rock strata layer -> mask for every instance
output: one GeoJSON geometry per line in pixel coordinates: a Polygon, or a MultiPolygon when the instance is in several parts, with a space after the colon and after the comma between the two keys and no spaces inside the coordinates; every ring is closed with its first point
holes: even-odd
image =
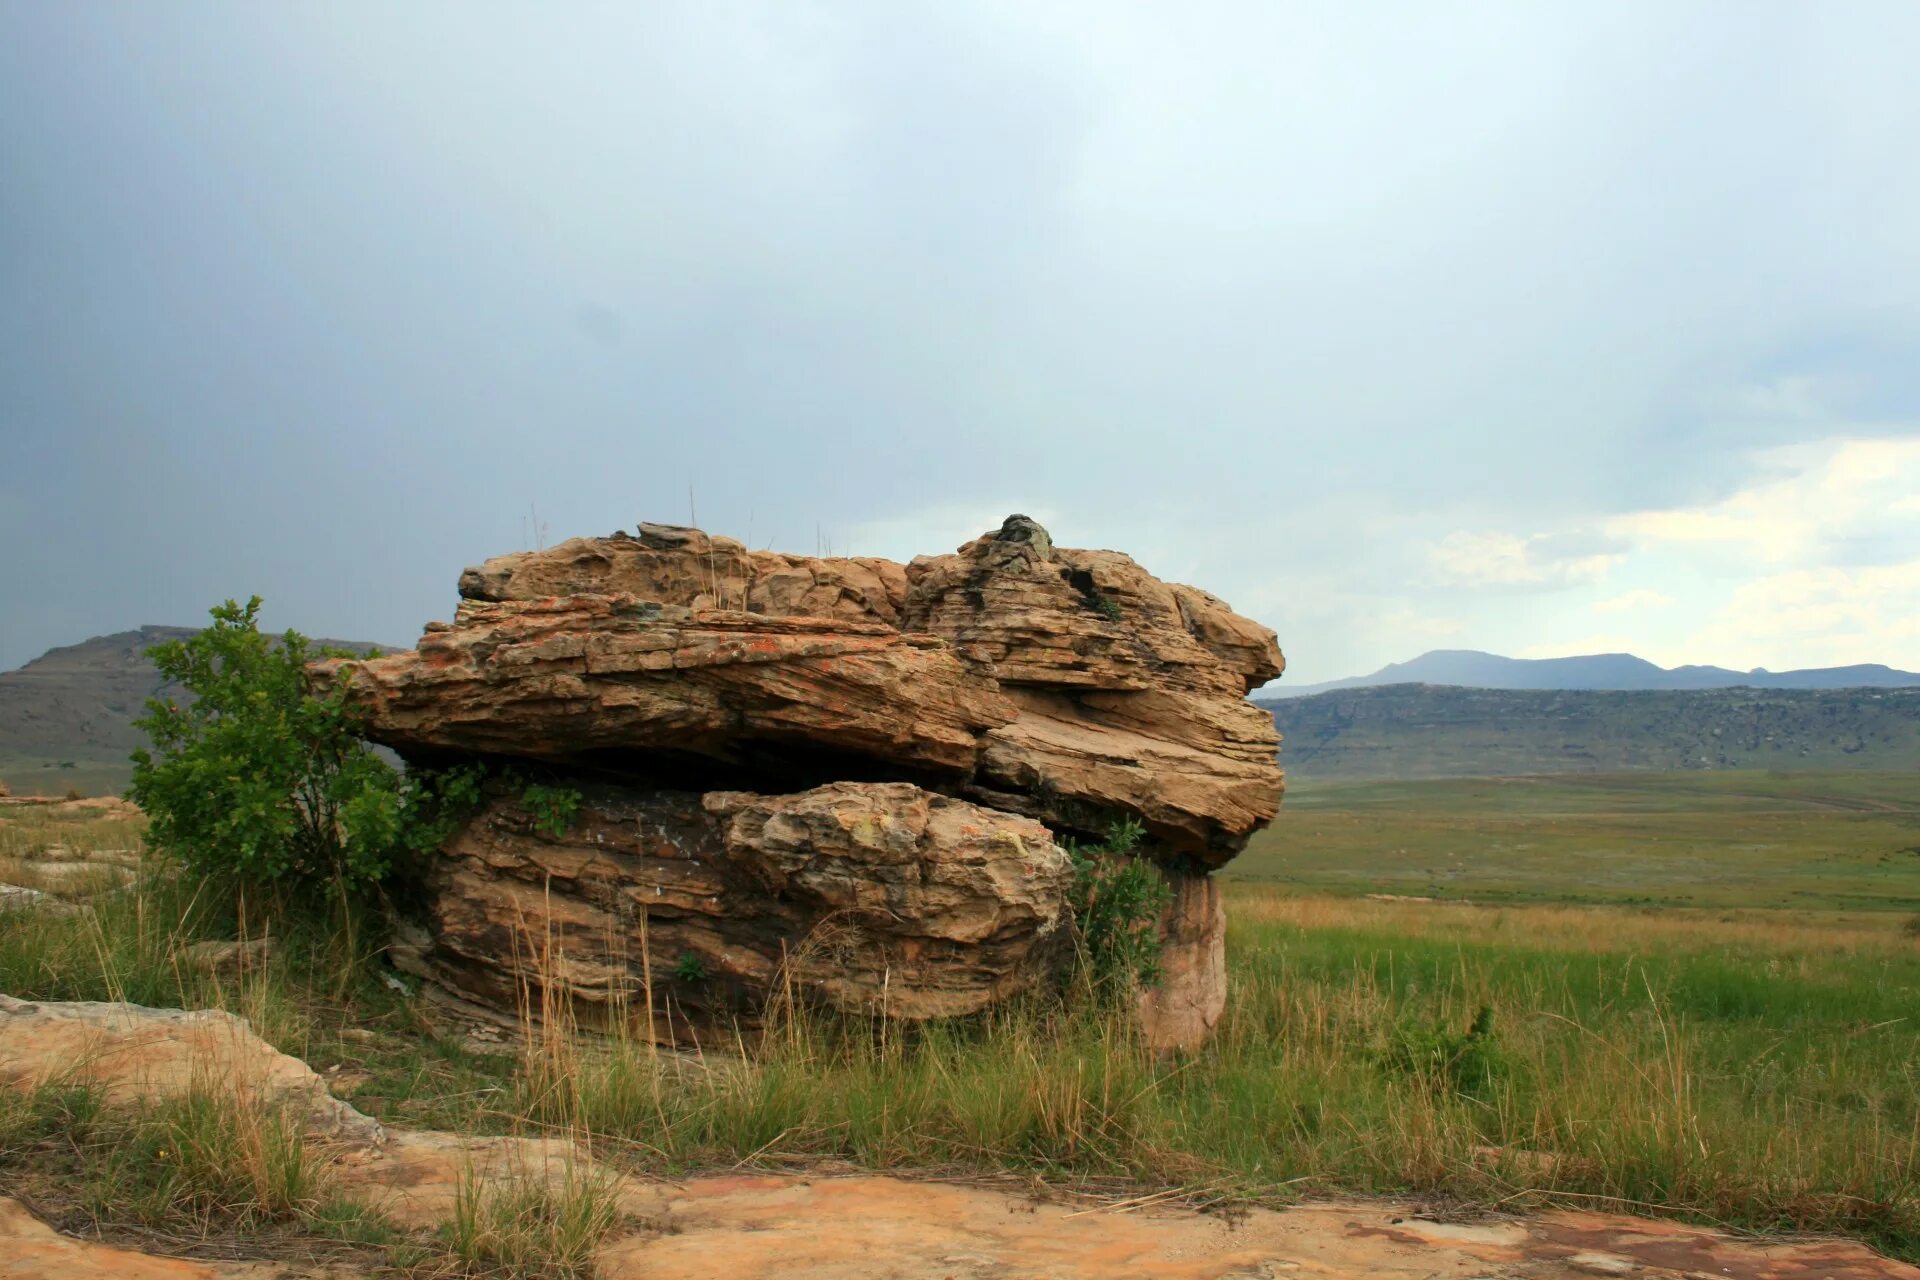
{"type": "Polygon", "coordinates": [[[552,839],[502,797],[453,840],[435,874],[435,938],[420,962],[438,981],[495,1006],[517,999],[525,981],[508,941],[543,909],[566,928],[565,973],[552,980],[600,1017],[630,995],[636,954],[644,978],[678,966],[704,984],[674,993],[689,1019],[746,1016],[795,979],[795,956],[834,942],[836,960],[799,985],[833,1005],[919,1018],[978,1009],[1043,980],[1055,964],[1069,881],[1048,832],[1098,840],[1120,821],[1139,824],[1141,854],[1157,861],[1177,889],[1163,928],[1170,985],[1145,1021],[1168,1046],[1204,1039],[1224,1000],[1217,887],[1206,879],[1276,814],[1282,786],[1272,719],[1245,696],[1284,667],[1273,633],[1196,588],[1162,582],[1122,553],[1057,547],[1037,522],[1017,516],[951,554],[896,562],[784,555],[664,524],[494,559],[463,573],[454,621],[430,626],[417,651],[314,665],[316,685],[342,694],[377,739],[422,764],[476,757],[540,762],[592,796],[576,831],[552,839]]]}
{"type": "Polygon", "coordinates": [[[1011,721],[1017,712],[988,673],[930,637],[906,635],[880,624],[701,610],[618,594],[501,602],[462,602],[453,625],[430,627],[417,649],[370,660],[334,659],[314,666],[314,679],[324,689],[339,687],[379,740],[406,751],[450,751],[579,764],[610,753],[672,753],[728,761],[784,750],[789,760],[826,752],[965,777],[976,768],[985,731],[1011,721]]]}

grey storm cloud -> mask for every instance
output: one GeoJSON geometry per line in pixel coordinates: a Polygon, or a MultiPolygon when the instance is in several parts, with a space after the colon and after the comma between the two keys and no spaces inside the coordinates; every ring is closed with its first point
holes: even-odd
{"type": "MultiPolygon", "coordinates": [[[[530,541],[686,517],[762,544],[904,555],[947,548],[1014,509],[1049,512],[1062,543],[1115,545],[1275,625],[1303,679],[1407,657],[1447,600],[1430,549],[1462,531],[1527,539],[1528,554],[1586,562],[1610,552],[1581,542],[1612,513],[1716,502],[1749,481],[1754,450],[1831,437],[1920,431],[1920,85],[1910,73],[1920,9],[1899,0],[1834,7],[1752,3],[1011,5],[48,4],[0,1],[0,669],[92,633],[195,618],[213,600],[260,592],[276,625],[397,643],[448,610],[460,566],[530,541]]],[[[1466,640],[1517,648],[1524,619],[1494,603],[1466,640]]]]}

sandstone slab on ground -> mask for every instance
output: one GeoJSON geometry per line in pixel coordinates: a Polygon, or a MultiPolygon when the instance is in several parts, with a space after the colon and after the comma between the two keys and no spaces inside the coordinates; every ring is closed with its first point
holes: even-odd
{"type": "Polygon", "coordinates": [[[159,1256],[60,1234],[36,1218],[20,1202],[0,1196],[0,1280],[357,1280],[364,1271],[272,1261],[203,1260],[159,1256]]]}
{"type": "Polygon", "coordinates": [[[497,796],[447,844],[432,870],[431,940],[414,964],[422,974],[491,1008],[517,1009],[529,989],[557,988],[589,1024],[643,1018],[651,981],[656,1034],[755,1020],[765,1003],[790,994],[851,1011],[912,1019],[974,1012],[1050,978],[1065,946],[1069,862],[1043,825],[901,783],[835,783],[796,794],[692,793],[585,784],[583,808],[562,834],[541,826],[514,795],[497,796]]]}
{"type": "Polygon", "coordinates": [[[244,1020],[221,1010],[186,1011],[107,1002],[30,1002],[0,994],[0,1087],[22,1090],[54,1082],[101,1086],[109,1101],[123,1103],[202,1092],[232,1097],[238,1090],[304,1114],[312,1132],[354,1141],[378,1141],[380,1125],[330,1095],[324,1082],[305,1062],[279,1052],[255,1035],[244,1020]]]}
{"type": "Polygon", "coordinates": [[[725,1275],[771,1280],[893,1280],[923,1277],[967,1280],[1269,1280],[1298,1277],[1379,1280],[1572,1280],[1612,1274],[1660,1280],[1917,1280],[1920,1271],[1851,1242],[1739,1240],[1705,1228],[1624,1217],[1567,1212],[1459,1223],[1422,1218],[1412,1206],[1387,1201],[1321,1203],[1217,1217],[1174,1207],[1112,1208],[1074,1198],[1042,1201],[1001,1189],[879,1177],[819,1178],[736,1175],[691,1180],[680,1187],[642,1189],[656,1202],[650,1214],[666,1231],[631,1235],[602,1249],[603,1280],[693,1280],[725,1275]]]}

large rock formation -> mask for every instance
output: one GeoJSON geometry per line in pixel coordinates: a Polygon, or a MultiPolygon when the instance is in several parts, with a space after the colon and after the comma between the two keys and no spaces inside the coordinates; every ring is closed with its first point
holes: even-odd
{"type": "Polygon", "coordinates": [[[1121,553],[1057,548],[1037,522],[1018,516],[952,554],[895,562],[789,556],[667,525],[498,558],[464,572],[454,623],[430,625],[416,652],[315,664],[315,683],[343,693],[376,739],[425,764],[475,757],[541,762],[588,797],[573,826],[555,835],[503,790],[447,845],[434,873],[433,939],[416,964],[442,985],[511,1009],[535,980],[563,987],[590,1020],[633,1013],[637,991],[651,980],[657,1033],[755,1015],[769,1000],[799,994],[846,1009],[916,1018],[972,1011],[1045,980],[1058,968],[1070,874],[1049,833],[1098,838],[1123,819],[1145,830],[1140,849],[1172,883],[1164,981],[1142,1004],[1142,1023],[1160,1044],[1193,1045],[1206,1037],[1225,1001],[1220,896],[1210,878],[1277,810],[1281,788],[1272,718],[1244,697],[1283,667],[1273,634],[1201,590],[1160,581],[1121,553]]]}

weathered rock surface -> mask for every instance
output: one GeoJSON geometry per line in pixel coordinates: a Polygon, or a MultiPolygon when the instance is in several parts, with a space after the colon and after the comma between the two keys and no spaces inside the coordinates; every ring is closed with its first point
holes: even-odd
{"type": "Polygon", "coordinates": [[[20,1202],[0,1196],[0,1280],[352,1280],[366,1273],[329,1267],[292,1265],[283,1261],[194,1260],[153,1255],[63,1235],[38,1220],[20,1202]]]}
{"type": "Polygon", "coordinates": [[[1054,688],[1120,690],[1173,689],[1241,695],[1280,674],[1285,665],[1273,632],[1234,613],[1216,598],[1194,588],[1161,582],[1121,552],[1056,548],[1044,527],[1018,514],[953,554],[918,558],[906,568],[908,587],[900,628],[942,636],[978,660],[989,663],[1002,683],[1054,688]]]}
{"type": "Polygon", "coordinates": [[[380,1140],[379,1124],[331,1096],[323,1081],[303,1061],[278,1052],[254,1035],[245,1021],[221,1010],[186,1011],[107,1002],[27,1002],[0,993],[0,1088],[31,1089],[50,1081],[98,1084],[111,1102],[128,1103],[201,1091],[230,1096],[241,1089],[304,1114],[313,1133],[365,1142],[380,1140]]]}
{"type": "Polygon", "coordinates": [[[484,601],[520,601],[578,594],[631,594],[642,599],[703,610],[738,611],[777,617],[800,616],[897,624],[906,591],[906,570],[896,562],[867,558],[804,557],[768,551],[752,551],[736,541],[680,526],[641,524],[636,537],[620,533],[607,538],[576,538],[540,551],[499,556],[464,571],[458,584],[462,598],[484,601]]]}
{"type": "Polygon", "coordinates": [[[588,785],[580,812],[562,835],[542,827],[514,796],[497,797],[448,843],[432,874],[431,941],[408,967],[488,1007],[515,1009],[528,989],[562,995],[589,1025],[645,1021],[651,981],[653,1034],[665,1038],[757,1019],[768,1001],[791,995],[850,1011],[911,1019],[971,1013],[1050,978],[1068,941],[1066,901],[1071,865],[1041,824],[899,783],[835,783],[797,794],[696,793],[588,785]]]}
{"type": "Polygon", "coordinates": [[[580,595],[531,601],[463,602],[452,627],[430,627],[417,650],[368,660],[337,659],[315,664],[312,677],[322,689],[342,686],[374,738],[404,751],[441,750],[574,762],[618,752],[674,752],[728,762],[752,757],[756,749],[866,757],[908,769],[967,776],[978,762],[982,731],[1011,721],[1015,713],[987,671],[964,661],[935,639],[905,635],[879,623],[696,610],[622,595],[580,595]]]}
{"type": "Polygon", "coordinates": [[[1282,782],[1272,717],[1245,700],[1248,690],[1279,674],[1284,665],[1274,634],[1197,589],[1164,583],[1118,552],[1058,549],[1038,523],[1018,515],[951,555],[916,559],[910,566],[902,627],[948,639],[968,658],[988,666],[1019,708],[1014,722],[989,730],[977,782],[982,799],[1096,836],[1114,817],[1137,817],[1161,851],[1212,868],[1230,859],[1277,811],[1282,782]]]}

